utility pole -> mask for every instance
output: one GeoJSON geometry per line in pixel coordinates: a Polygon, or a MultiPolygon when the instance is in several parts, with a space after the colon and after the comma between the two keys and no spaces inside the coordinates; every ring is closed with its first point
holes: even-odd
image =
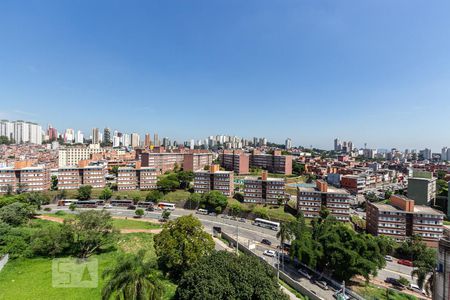
{"type": "Polygon", "coordinates": [[[239,223],[237,223],[237,232],[236,247],[236,255],[239,255],[238,249],[239,241],[238,242],[239,238],[239,223]]]}
{"type": "Polygon", "coordinates": [[[279,280],[280,274],[280,252],[274,252],[276,253],[277,261],[277,280],[279,280]]]}

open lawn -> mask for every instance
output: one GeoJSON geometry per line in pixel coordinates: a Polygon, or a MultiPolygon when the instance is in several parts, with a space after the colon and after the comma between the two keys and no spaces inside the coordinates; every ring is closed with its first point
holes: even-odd
{"type": "Polygon", "coordinates": [[[190,194],[188,191],[182,190],[177,190],[173,192],[170,192],[164,196],[163,200],[160,201],[173,202],[178,202],[187,200],[190,194]]]}
{"type": "Polygon", "coordinates": [[[243,209],[242,211],[246,213],[252,213],[256,215],[267,216],[270,220],[283,221],[290,221],[296,219],[293,215],[289,213],[284,211],[284,206],[275,206],[267,205],[269,206],[251,204],[245,203],[241,203],[235,199],[229,197],[228,202],[228,207],[233,203],[239,203],[243,209]]]}
{"type": "MultiPolygon", "coordinates": [[[[0,300],[19,299],[69,299],[73,300],[82,299],[101,299],[101,290],[104,283],[101,276],[104,269],[114,264],[117,258],[119,251],[133,252],[141,248],[149,249],[149,255],[154,257],[153,242],[153,238],[152,234],[137,233],[132,234],[121,235],[118,245],[118,250],[113,252],[100,254],[94,257],[98,259],[99,267],[99,283],[97,288],[52,288],[52,260],[47,258],[39,258],[10,260],[5,267],[0,273],[0,300]]],[[[172,299],[176,290],[176,286],[167,280],[163,279],[166,290],[164,299],[172,299]]]]}
{"type": "Polygon", "coordinates": [[[369,300],[375,299],[380,300],[418,300],[418,298],[414,296],[409,295],[390,289],[389,292],[385,289],[379,288],[369,284],[367,287],[358,287],[354,288],[356,292],[365,298],[369,300]]]}
{"type": "MultiPolygon", "coordinates": [[[[142,220],[125,219],[113,218],[113,226],[117,229],[157,229],[162,228],[160,224],[150,222],[142,220]]],[[[74,214],[64,213],[58,212],[60,213],[55,213],[43,214],[46,216],[59,218],[66,219],[72,219],[76,216],[74,214]]]]}

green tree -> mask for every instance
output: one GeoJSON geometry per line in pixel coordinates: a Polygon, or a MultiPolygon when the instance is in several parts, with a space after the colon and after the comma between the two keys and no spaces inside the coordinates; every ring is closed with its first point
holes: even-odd
{"type": "Polygon", "coordinates": [[[199,205],[200,204],[202,199],[201,200],[201,195],[197,193],[193,193],[189,195],[188,200],[188,205],[189,209],[197,209],[199,205]]]}
{"type": "Polygon", "coordinates": [[[240,202],[243,202],[244,200],[244,195],[240,193],[236,192],[233,197],[235,199],[240,202]]]}
{"type": "Polygon", "coordinates": [[[56,175],[52,175],[51,178],[51,188],[49,189],[53,190],[53,191],[58,189],[58,179],[56,175]]]}
{"type": "Polygon", "coordinates": [[[113,166],[111,169],[111,173],[115,175],[117,178],[118,174],[119,166],[113,166]]]}
{"type": "Polygon", "coordinates": [[[68,231],[64,230],[60,224],[54,224],[51,226],[46,226],[32,234],[30,247],[34,254],[40,256],[46,257],[50,256],[53,257],[64,253],[69,250],[70,246],[70,236],[68,231]]]}
{"type": "Polygon", "coordinates": [[[150,201],[156,203],[158,203],[164,196],[165,195],[161,192],[157,190],[151,190],[146,196],[146,201],[150,201]]]}
{"type": "Polygon", "coordinates": [[[163,298],[164,288],[162,282],[158,276],[156,266],[154,262],[148,259],[144,250],[140,250],[137,254],[123,254],[115,261],[117,261],[116,265],[106,269],[101,276],[106,280],[102,290],[102,300],[117,299],[128,299],[151,300],[159,300],[163,298]]]}
{"type": "Polygon", "coordinates": [[[226,207],[228,203],[228,198],[219,191],[213,191],[215,190],[202,194],[202,201],[200,202],[204,203],[207,207],[210,207],[214,209],[217,207],[221,207],[222,209],[226,208],[226,207]]]}
{"type": "Polygon", "coordinates": [[[169,220],[171,213],[172,212],[168,210],[164,210],[162,213],[162,219],[166,221],[169,220]]]}
{"type": "Polygon", "coordinates": [[[183,272],[187,270],[202,257],[210,254],[214,249],[214,242],[211,236],[203,230],[201,222],[195,216],[189,215],[180,217],[167,223],[159,234],[155,236],[155,248],[161,270],[171,276],[175,279],[179,279],[183,272]]]}
{"type": "MultiPolygon", "coordinates": [[[[290,241],[292,237],[292,228],[289,223],[283,222],[280,224],[280,228],[276,235],[276,236],[280,241],[280,248],[283,253],[284,245],[286,241],[290,241]]],[[[284,255],[282,255],[281,258],[282,258],[282,262],[281,263],[284,270],[284,255]]]]}
{"type": "Polygon", "coordinates": [[[239,203],[234,202],[229,206],[229,210],[232,216],[238,216],[243,210],[243,206],[239,203]]]}
{"type": "Polygon", "coordinates": [[[63,189],[59,190],[59,191],[57,195],[57,198],[62,199],[66,199],[67,197],[67,191],[68,190],[63,189]]]}
{"type": "Polygon", "coordinates": [[[138,218],[141,218],[145,213],[143,209],[136,209],[135,214],[138,218]]]}
{"type": "Polygon", "coordinates": [[[284,300],[288,298],[280,289],[277,279],[273,271],[265,264],[255,257],[251,256],[243,255],[238,256],[233,253],[223,251],[219,251],[203,257],[188,270],[182,276],[177,288],[176,294],[176,298],[182,300],[200,299],[204,300],[227,299],[275,299],[284,300]]]}
{"type": "Polygon", "coordinates": [[[78,188],[78,199],[83,200],[87,200],[91,198],[92,188],[92,186],[90,185],[83,185],[78,188]]]}
{"type": "Polygon", "coordinates": [[[178,180],[167,177],[166,178],[162,178],[157,181],[157,189],[166,194],[167,193],[176,190],[180,185],[180,184],[178,180]]]}
{"type": "Polygon", "coordinates": [[[33,217],[34,213],[33,208],[29,205],[25,203],[16,202],[11,204],[10,204],[0,208],[0,221],[1,221],[12,226],[19,226],[27,222],[33,217]]]}
{"type": "Polygon", "coordinates": [[[179,181],[180,187],[180,188],[184,189],[189,188],[190,183],[194,178],[194,173],[191,171],[181,171],[177,173],[177,180],[179,181]]]}
{"type": "Polygon", "coordinates": [[[76,205],[75,203],[71,203],[69,206],[69,210],[74,211],[75,211],[77,206],[76,205]]]}
{"type": "Polygon", "coordinates": [[[107,200],[111,198],[113,194],[112,190],[110,188],[106,187],[101,191],[101,192],[99,196],[100,199],[107,200]]]}
{"type": "Polygon", "coordinates": [[[99,251],[113,246],[118,233],[113,227],[112,217],[109,213],[103,210],[100,211],[90,210],[81,212],[72,219],[68,219],[64,220],[64,230],[66,230],[70,236],[71,248],[75,256],[82,258],[86,258],[99,251]]]}
{"type": "Polygon", "coordinates": [[[32,192],[27,194],[26,195],[26,202],[34,206],[39,210],[40,210],[42,205],[45,205],[50,203],[50,200],[48,196],[42,193],[36,192],[32,192]]]}

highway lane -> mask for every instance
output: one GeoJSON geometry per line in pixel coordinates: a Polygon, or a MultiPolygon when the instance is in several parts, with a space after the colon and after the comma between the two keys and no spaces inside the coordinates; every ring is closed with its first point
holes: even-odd
{"type": "MultiPolygon", "coordinates": [[[[170,220],[185,215],[194,214],[202,223],[208,233],[213,233],[213,226],[220,226],[226,233],[236,236],[239,230],[239,242],[243,241],[247,247],[250,244],[256,244],[256,250],[258,255],[262,256],[263,251],[269,249],[274,250],[279,243],[276,237],[276,231],[252,225],[249,219],[245,223],[234,220],[221,218],[221,215],[217,216],[213,216],[198,214],[191,210],[177,208],[170,214],[170,220]],[[262,239],[267,239],[272,242],[272,246],[269,247],[260,243],[262,239]]],[[[386,267],[378,272],[377,279],[383,281],[388,277],[398,278],[401,276],[415,282],[411,277],[411,268],[406,266],[400,265],[395,262],[388,262],[386,267]]],[[[290,274],[293,278],[297,279],[308,288],[314,290],[320,297],[329,296],[329,292],[325,295],[322,289],[315,285],[305,278],[301,276],[293,269],[289,269],[290,274]]],[[[113,216],[133,218],[135,214],[135,210],[130,210],[123,208],[111,208],[107,209],[113,216]]],[[[146,211],[144,217],[145,218],[157,220],[161,218],[161,211],[146,211]]],[[[49,205],[46,207],[52,207],[52,213],[62,210],[68,213],[78,213],[72,212],[66,207],[59,207],[55,205],[49,205]]],[[[216,249],[223,250],[223,247],[216,244],[216,249]]],[[[89,210],[87,209],[76,209],[79,210],[89,210]]],[[[100,210],[103,208],[96,208],[100,210]]]]}

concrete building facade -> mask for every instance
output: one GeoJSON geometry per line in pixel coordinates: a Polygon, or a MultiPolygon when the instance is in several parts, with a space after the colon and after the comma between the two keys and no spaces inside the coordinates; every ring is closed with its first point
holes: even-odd
{"type": "Polygon", "coordinates": [[[249,176],[244,178],[244,202],[251,203],[267,204],[271,204],[275,205],[281,200],[286,200],[285,185],[285,180],[280,178],[268,178],[268,174],[267,171],[263,171],[262,176],[258,177],[249,176]]]}
{"type": "Polygon", "coordinates": [[[212,165],[209,171],[198,171],[194,172],[194,192],[203,194],[212,190],[216,190],[222,192],[226,196],[233,196],[234,190],[234,173],[231,171],[220,171],[218,165],[212,165]]]}

